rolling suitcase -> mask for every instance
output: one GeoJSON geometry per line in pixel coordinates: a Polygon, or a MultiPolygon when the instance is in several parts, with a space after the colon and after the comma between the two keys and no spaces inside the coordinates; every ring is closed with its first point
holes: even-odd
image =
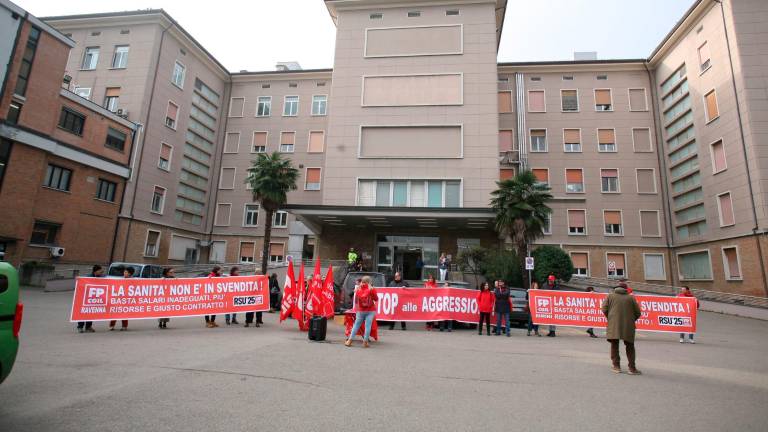
{"type": "Polygon", "coordinates": [[[308,339],[316,341],[324,341],[326,337],[327,323],[327,319],[324,317],[312,317],[310,321],[309,329],[308,334],[308,339]]]}

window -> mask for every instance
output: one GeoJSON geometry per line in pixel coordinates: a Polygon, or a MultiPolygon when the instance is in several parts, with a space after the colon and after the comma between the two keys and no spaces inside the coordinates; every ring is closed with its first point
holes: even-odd
{"type": "Polygon", "coordinates": [[[232,167],[222,167],[221,172],[219,185],[219,189],[230,189],[228,190],[234,189],[236,173],[236,168],[232,167]]]}
{"type": "Polygon", "coordinates": [[[269,257],[270,262],[274,263],[278,263],[283,262],[284,256],[284,243],[270,243],[269,252],[270,256],[269,257]]]}
{"type": "Polygon", "coordinates": [[[381,13],[371,13],[369,16],[370,19],[381,19],[383,18],[383,14],[381,13]]]}
{"type": "Polygon", "coordinates": [[[177,120],[178,114],[178,105],[170,101],[168,103],[166,117],[165,121],[165,125],[172,129],[176,129],[177,120]]]}
{"type": "Polygon", "coordinates": [[[305,183],[304,190],[320,190],[321,186],[321,168],[306,168],[305,183]]]}
{"type": "Polygon", "coordinates": [[[643,254],[644,266],[644,276],[645,280],[666,280],[666,277],[664,263],[664,254],[643,254]]]}
{"type": "Polygon", "coordinates": [[[408,187],[408,183],[405,181],[397,181],[392,184],[393,193],[392,191],[392,205],[396,207],[406,207],[408,204],[407,197],[408,187]]]}
{"type": "Polygon", "coordinates": [[[19,72],[15,88],[14,93],[20,96],[25,96],[26,91],[37,46],[40,35],[40,30],[34,27],[31,27],[26,46],[20,64],[19,72]]]}
{"type": "Polygon", "coordinates": [[[568,210],[567,212],[569,232],[569,235],[586,235],[586,210],[568,210]]]}
{"type": "Polygon", "coordinates": [[[678,266],[680,274],[680,279],[685,280],[712,280],[712,271],[709,251],[699,251],[690,253],[678,254],[678,266]]]}
{"type": "Polygon", "coordinates": [[[613,111],[612,96],[611,89],[594,89],[595,105],[595,111],[613,111]]]}
{"type": "Polygon", "coordinates": [[[56,237],[61,225],[57,224],[39,221],[35,221],[29,244],[40,245],[56,245],[56,237]]]}
{"type": "Polygon", "coordinates": [[[117,69],[126,68],[127,64],[129,50],[129,46],[116,46],[112,61],[112,68],[117,69]]]}
{"type": "Polygon", "coordinates": [[[238,132],[227,132],[225,136],[225,140],[223,152],[226,153],[238,153],[239,149],[240,133],[238,132]]]}
{"type": "Polygon", "coordinates": [[[324,150],[325,140],[325,136],[324,131],[310,131],[309,134],[308,153],[322,153],[324,150]]]}
{"type": "Polygon", "coordinates": [[[546,168],[534,168],[533,167],[532,172],[536,178],[539,183],[548,185],[549,183],[549,170],[546,168]]]}
{"type": "Polygon", "coordinates": [[[599,152],[616,152],[617,150],[615,138],[615,129],[598,129],[598,134],[599,152]]]}
{"type": "Polygon", "coordinates": [[[151,205],[151,212],[161,214],[163,214],[166,189],[155,185],[151,205]]]}
{"type": "Polygon", "coordinates": [[[287,219],[288,213],[284,211],[277,211],[274,213],[273,226],[274,227],[279,228],[283,228],[287,227],[287,219]]]}
{"type": "Polygon", "coordinates": [[[719,117],[719,113],[716,94],[714,89],[704,95],[705,103],[706,118],[707,122],[711,122],[719,117]]]}
{"type": "Polygon", "coordinates": [[[167,171],[171,170],[170,169],[173,147],[165,143],[161,143],[159,158],[158,163],[158,167],[163,170],[167,171]]]}
{"type": "Polygon", "coordinates": [[[288,86],[290,88],[296,88],[298,87],[298,83],[289,83],[288,86]]]}
{"type": "Polygon", "coordinates": [[[21,111],[24,105],[14,100],[10,102],[8,114],[6,118],[7,122],[14,125],[18,123],[21,111]]]}
{"type": "Polygon", "coordinates": [[[255,247],[255,243],[251,242],[241,242],[240,245],[240,263],[254,263],[255,247]]]}
{"type": "Polygon", "coordinates": [[[531,148],[531,152],[547,152],[546,129],[532,129],[530,132],[531,148]]]}
{"type": "Polygon", "coordinates": [[[528,112],[546,112],[545,97],[545,90],[529,90],[528,93],[528,112]]]}
{"type": "Polygon", "coordinates": [[[126,140],[126,134],[113,128],[109,127],[107,131],[107,135],[106,139],[105,146],[119,151],[123,151],[125,146],[126,140]]]}
{"type": "Polygon", "coordinates": [[[513,112],[512,103],[512,92],[508,91],[499,91],[498,94],[498,101],[499,113],[509,113],[513,112]]]}
{"type": "Polygon", "coordinates": [[[634,152],[653,152],[653,147],[652,145],[650,128],[632,128],[633,148],[634,152]]]}
{"type": "Polygon", "coordinates": [[[589,276],[589,257],[588,253],[584,252],[571,252],[570,254],[574,269],[574,276],[589,276]]]}
{"type": "Polygon", "coordinates": [[[578,98],[578,94],[577,90],[561,90],[561,108],[563,112],[575,112],[579,111],[578,98]]]}
{"type": "Polygon", "coordinates": [[[268,133],[261,131],[253,131],[252,144],[251,153],[266,153],[267,141],[268,133]]]}
{"type": "Polygon", "coordinates": [[[604,234],[608,236],[619,236],[623,235],[622,212],[619,210],[603,210],[604,226],[604,234]]]}
{"type": "Polygon", "coordinates": [[[628,90],[629,95],[629,99],[630,111],[648,111],[646,92],[645,88],[635,88],[628,90]]]}
{"type": "Polygon", "coordinates": [[[735,219],[732,200],[730,192],[726,192],[721,194],[717,196],[718,203],[718,207],[720,222],[720,227],[725,227],[735,225],[735,219]]]}
{"type": "Polygon", "coordinates": [[[514,150],[514,135],[512,130],[499,130],[499,152],[505,152],[514,150]]]}
{"type": "Polygon", "coordinates": [[[4,175],[7,169],[9,162],[12,144],[12,142],[6,139],[0,138],[0,189],[1,191],[4,175]]]}
{"type": "Polygon", "coordinates": [[[711,61],[710,56],[709,47],[706,41],[698,48],[698,56],[700,67],[700,71],[703,72],[711,67],[711,61]]]}
{"type": "Polygon", "coordinates": [[[327,109],[327,95],[314,95],[312,102],[312,108],[311,115],[316,116],[322,116],[326,115],[327,109]]]}
{"type": "Polygon", "coordinates": [[[710,148],[712,161],[713,175],[723,171],[727,169],[727,165],[726,156],[722,140],[719,140],[711,144],[710,148]]]}
{"type": "Polygon", "coordinates": [[[636,168],[637,190],[637,194],[657,194],[656,190],[655,175],[654,169],[644,168],[636,168]]]}
{"type": "Polygon", "coordinates": [[[61,128],[77,135],[82,135],[84,127],[84,123],[86,118],[85,116],[73,110],[66,108],[62,108],[58,125],[61,128]]]}
{"type": "Polygon", "coordinates": [[[733,246],[731,247],[722,247],[723,264],[725,271],[725,276],[726,280],[742,280],[742,275],[740,265],[740,259],[737,247],[733,246]]]}
{"type": "Polygon", "coordinates": [[[96,194],[96,198],[100,200],[111,202],[115,202],[115,196],[117,185],[116,183],[103,179],[99,179],[98,182],[96,194]]]}
{"type": "Polygon", "coordinates": [[[284,107],[283,116],[297,116],[298,112],[299,96],[285,96],[284,101],[284,107]]]}
{"type": "Polygon", "coordinates": [[[281,132],[280,152],[290,153],[294,152],[295,138],[295,132],[281,132]]]}
{"type": "Polygon", "coordinates": [[[90,99],[91,92],[91,88],[81,87],[75,87],[74,93],[81,97],[85,99],[90,99]]]}
{"type": "Polygon", "coordinates": [[[607,274],[609,278],[617,278],[626,277],[625,262],[625,254],[613,253],[606,254],[607,262],[607,274]]]}
{"type": "Polygon", "coordinates": [[[508,180],[514,178],[515,174],[515,169],[511,168],[500,168],[499,180],[501,181],[508,180]]]}
{"type": "Polygon", "coordinates": [[[47,168],[44,186],[53,189],[64,191],[70,191],[70,180],[73,172],[69,169],[50,164],[47,167],[47,168]]]}
{"type": "Polygon", "coordinates": [[[119,97],[120,93],[120,87],[114,88],[107,88],[105,93],[104,108],[112,112],[116,112],[118,108],[119,97]]]}
{"type": "Polygon", "coordinates": [[[99,54],[99,47],[86,47],[81,67],[82,70],[92,70],[96,68],[98,60],[99,54]]]}
{"type": "Polygon", "coordinates": [[[246,204],[244,211],[244,217],[243,226],[248,227],[254,227],[258,225],[258,220],[259,204],[246,204]]]}
{"type": "Polygon", "coordinates": [[[176,60],[173,70],[171,80],[172,83],[181,89],[183,89],[184,85],[185,77],[186,70],[184,65],[177,61],[176,60]]]}
{"type": "Polygon", "coordinates": [[[159,253],[159,241],[161,233],[158,231],[148,230],[145,244],[144,253],[144,257],[158,257],[159,253]]]}
{"type": "Polygon", "coordinates": [[[362,180],[358,181],[357,200],[357,205],[364,206],[403,207],[433,207],[456,208],[461,207],[461,182],[457,180],[417,180],[362,180]]]}
{"type": "Polygon", "coordinates": [[[598,80],[606,80],[608,79],[607,75],[603,75],[605,74],[601,75],[597,75],[596,78],[598,80]]]}
{"type": "Polygon", "coordinates": [[[619,185],[618,169],[600,169],[601,179],[601,191],[604,193],[616,193],[620,192],[619,185]]]}
{"type": "Polygon", "coordinates": [[[230,226],[232,204],[228,203],[217,203],[215,217],[214,225],[219,226],[230,226]]]}
{"type": "Polygon", "coordinates": [[[230,105],[228,115],[230,117],[243,117],[244,111],[245,99],[242,97],[232,97],[230,100],[230,105]]]}
{"type": "Polygon", "coordinates": [[[256,117],[269,117],[271,114],[271,106],[272,96],[260,96],[257,100],[257,106],[256,117]]]}
{"type": "Polygon", "coordinates": [[[581,169],[566,169],[566,193],[583,193],[584,189],[583,170],[581,169]]]}
{"type": "Polygon", "coordinates": [[[447,15],[445,16],[457,16],[460,14],[459,10],[446,10],[445,14],[447,15]]]}
{"type": "Polygon", "coordinates": [[[563,129],[564,149],[565,152],[582,152],[581,143],[581,129],[563,129]]]}
{"type": "Polygon", "coordinates": [[[421,16],[421,12],[419,11],[409,11],[407,14],[408,17],[419,17],[421,16]]]}
{"type": "Polygon", "coordinates": [[[574,77],[571,75],[564,75],[563,77],[562,75],[562,80],[565,81],[573,81],[574,77]]]}
{"type": "Polygon", "coordinates": [[[547,214],[542,227],[542,234],[547,235],[551,235],[552,233],[552,214],[551,212],[547,214]]]}
{"type": "Polygon", "coordinates": [[[659,214],[659,210],[640,210],[640,227],[641,237],[661,237],[659,214]]]}

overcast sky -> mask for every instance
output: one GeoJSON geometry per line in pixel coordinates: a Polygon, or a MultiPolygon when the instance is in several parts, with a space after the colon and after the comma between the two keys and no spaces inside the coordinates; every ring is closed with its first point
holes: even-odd
{"type": "MultiPolygon", "coordinates": [[[[204,3],[186,0],[12,0],[38,17],[153,8],[163,8],[172,16],[222,63],[232,71],[247,70],[273,70],[276,61],[298,61],[305,69],[333,67],[335,28],[322,0],[220,0],[204,3]]],[[[573,51],[597,51],[600,59],[647,57],[695,0],[509,0],[498,61],[515,61],[567,60],[572,58],[573,51]]]]}

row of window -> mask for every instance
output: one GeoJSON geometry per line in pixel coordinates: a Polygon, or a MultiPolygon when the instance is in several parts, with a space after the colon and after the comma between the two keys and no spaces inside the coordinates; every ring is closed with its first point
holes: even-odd
{"type": "MultiPolygon", "coordinates": [[[[609,88],[598,88],[593,90],[594,112],[610,112],[614,111],[613,89],[609,88]]],[[[579,89],[560,89],[560,111],[564,113],[569,112],[579,112],[581,108],[579,93],[579,89]]],[[[528,90],[527,95],[527,112],[532,113],[547,113],[546,90],[542,89],[536,90],[528,90]]],[[[628,93],[629,111],[648,111],[648,102],[645,88],[628,88],[628,93]]],[[[500,113],[513,113],[513,100],[512,91],[498,91],[498,104],[500,113]]]]}
{"type": "MultiPolygon", "coordinates": [[[[618,152],[618,147],[615,128],[597,128],[595,132],[598,153],[613,153],[618,152]]],[[[647,127],[631,128],[632,145],[633,151],[637,153],[644,153],[653,152],[653,144],[651,136],[651,129],[647,127]]],[[[563,152],[568,153],[579,153],[583,152],[582,128],[562,128],[562,134],[563,152]]],[[[530,152],[537,153],[549,152],[548,129],[539,129],[533,128],[529,130],[530,152]]],[[[516,151],[514,140],[514,131],[510,129],[499,130],[499,151],[516,151]]]]}
{"type": "MultiPolygon", "coordinates": [[[[119,87],[107,87],[105,90],[105,94],[102,106],[106,109],[112,112],[118,112],[119,106],[119,100],[121,88],[119,87]]],[[[91,100],[92,88],[88,87],[78,87],[80,86],[74,88],[74,93],[83,98],[91,100]]]]}
{"type": "MultiPolygon", "coordinates": [[[[230,226],[233,204],[229,203],[217,203],[216,212],[214,218],[214,226],[230,226]]],[[[244,207],[242,222],[242,227],[258,227],[260,204],[245,204],[244,207]]],[[[288,220],[288,213],[284,211],[278,211],[273,214],[272,228],[287,228],[288,220]]]]}
{"type": "MultiPolygon", "coordinates": [[[[69,192],[73,173],[73,171],[67,168],[52,164],[48,164],[43,184],[46,188],[69,192]]],[[[114,202],[117,187],[117,183],[100,178],[98,180],[95,198],[103,201],[114,202]]]]}
{"type": "MultiPolygon", "coordinates": [[[[110,69],[123,69],[127,67],[128,56],[129,52],[129,45],[118,45],[114,47],[110,69]]],[[[93,46],[89,47],[86,47],[81,64],[81,70],[95,70],[97,67],[101,48],[98,46],[93,46]]]]}
{"type": "MultiPolygon", "coordinates": [[[[155,258],[159,257],[160,247],[161,232],[149,229],[147,233],[144,248],[144,256],[150,258],[155,258]]],[[[238,254],[238,259],[240,263],[254,263],[256,256],[256,242],[240,242],[238,254]]],[[[210,248],[210,262],[225,262],[224,256],[226,253],[226,241],[213,241],[210,248]],[[213,256],[218,254],[220,256],[213,256]]],[[[270,262],[275,263],[283,262],[285,255],[285,243],[279,242],[270,242],[269,255],[270,262]]],[[[185,259],[191,262],[195,262],[197,258],[197,248],[188,248],[185,255],[185,259]]],[[[177,236],[172,236],[171,247],[173,249],[173,238],[177,236]]],[[[278,217],[276,212],[276,220],[278,217]]]]}
{"type": "MultiPolygon", "coordinates": [[[[660,213],[658,210],[639,210],[640,236],[643,237],[658,238],[662,236],[661,228],[660,213]]],[[[603,235],[608,236],[624,236],[624,215],[622,210],[602,210],[602,217],[603,235]]],[[[586,209],[567,209],[566,212],[568,231],[568,235],[581,236],[588,236],[587,221],[588,214],[586,209]]],[[[553,214],[550,214],[549,220],[543,232],[548,235],[552,234],[551,225],[553,214]]]]}
{"type": "MultiPolygon", "coordinates": [[[[305,181],[304,186],[304,190],[311,191],[316,191],[321,189],[321,178],[322,168],[318,167],[305,167],[304,175],[305,181]]],[[[222,167],[219,182],[219,189],[226,190],[235,190],[237,168],[233,167],[222,167]]],[[[250,184],[245,183],[246,190],[250,190],[250,184]]]]}
{"type": "MultiPolygon", "coordinates": [[[[313,130],[308,132],[307,153],[323,153],[325,145],[325,131],[321,130],[313,130]]],[[[267,152],[268,142],[268,131],[254,131],[251,136],[250,149],[250,153],[263,153],[267,152]]],[[[277,143],[279,151],[285,153],[294,153],[296,142],[296,131],[281,131],[279,143],[277,143]]],[[[240,151],[241,132],[228,132],[225,137],[224,154],[234,154],[240,151]]]]}
{"type": "MultiPolygon", "coordinates": [[[[417,10],[415,11],[408,11],[406,15],[409,18],[417,18],[422,16],[422,11],[417,10]]],[[[446,16],[456,16],[460,15],[460,9],[449,9],[444,11],[446,16]]],[[[384,14],[379,12],[369,14],[369,18],[373,20],[376,19],[383,19],[384,14]]]]}
{"type": "MultiPolygon", "coordinates": [[[[635,168],[636,190],[638,194],[656,194],[655,168],[635,168]]],[[[565,193],[585,193],[584,168],[565,168],[565,193]]],[[[619,169],[615,168],[600,168],[599,173],[601,181],[601,193],[621,193],[620,183],[619,169]]],[[[534,166],[531,170],[539,182],[544,184],[551,185],[552,181],[549,168],[535,168],[534,166]]],[[[512,177],[515,173],[506,173],[503,168],[500,176],[502,180],[512,177]]]]}
{"type": "MultiPolygon", "coordinates": [[[[71,108],[67,107],[63,107],[61,111],[59,120],[58,127],[76,135],[82,136],[85,126],[86,116],[71,108]]],[[[108,127],[104,146],[119,151],[124,151],[127,135],[121,131],[108,127]]]]}
{"type": "Polygon", "coordinates": [[[426,180],[422,179],[400,180],[387,180],[358,180],[356,205],[363,206],[394,207],[416,207],[455,208],[462,207],[462,189],[460,180],[426,180]]]}
{"type": "MultiPolygon", "coordinates": [[[[287,117],[293,117],[298,116],[299,112],[300,98],[298,95],[289,95],[283,97],[283,107],[282,116],[287,117]]],[[[258,96],[254,116],[257,117],[270,117],[272,113],[272,96],[258,96]]],[[[312,116],[325,116],[327,112],[328,99],[327,95],[313,95],[310,112],[312,116]]],[[[244,97],[232,97],[230,102],[229,117],[244,117],[246,104],[244,97]]]]}

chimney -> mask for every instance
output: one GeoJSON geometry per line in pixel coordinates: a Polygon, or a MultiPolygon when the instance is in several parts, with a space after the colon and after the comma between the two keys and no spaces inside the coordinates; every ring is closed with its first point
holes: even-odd
{"type": "Polygon", "coordinates": [[[573,55],[573,60],[576,61],[582,61],[597,60],[597,52],[595,51],[588,51],[586,52],[574,52],[573,55]]]}

